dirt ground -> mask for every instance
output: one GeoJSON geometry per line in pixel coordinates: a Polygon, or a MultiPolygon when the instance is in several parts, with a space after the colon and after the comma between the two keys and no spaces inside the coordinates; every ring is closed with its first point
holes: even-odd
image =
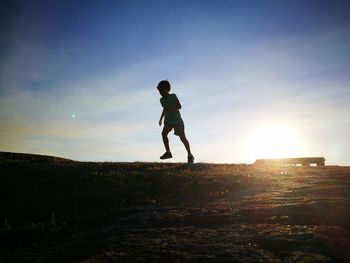
{"type": "MultiPolygon", "coordinates": [[[[327,262],[350,262],[350,167],[324,166],[326,167],[293,167],[261,168],[257,173],[254,167],[244,177],[263,175],[265,183],[247,183],[243,189],[209,192],[209,198],[196,198],[177,203],[165,202],[156,202],[138,206],[136,205],[125,208],[124,213],[106,222],[89,226],[76,231],[29,242],[17,243],[7,249],[2,259],[9,262],[144,262],[327,262]]],[[[214,184],[222,179],[214,175],[205,180],[214,184]]]]}
{"type": "Polygon", "coordinates": [[[318,168],[296,174],[281,171],[280,175],[271,178],[272,183],[267,187],[258,185],[243,191],[239,191],[229,194],[223,198],[213,200],[209,202],[194,202],[175,207],[152,206],[146,209],[140,208],[136,209],[130,217],[118,219],[111,224],[100,229],[104,234],[97,235],[96,239],[108,237],[108,246],[88,259],[80,262],[156,261],[163,260],[177,261],[226,262],[350,262],[350,168],[318,168]]]}

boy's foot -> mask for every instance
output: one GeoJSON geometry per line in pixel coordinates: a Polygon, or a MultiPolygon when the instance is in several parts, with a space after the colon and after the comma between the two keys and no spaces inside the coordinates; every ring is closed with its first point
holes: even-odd
{"type": "Polygon", "coordinates": [[[191,155],[188,155],[188,163],[194,163],[194,157],[191,153],[191,155]]]}
{"type": "Polygon", "coordinates": [[[160,159],[167,159],[172,158],[172,156],[171,152],[168,152],[164,153],[161,157],[160,155],[160,159]]]}

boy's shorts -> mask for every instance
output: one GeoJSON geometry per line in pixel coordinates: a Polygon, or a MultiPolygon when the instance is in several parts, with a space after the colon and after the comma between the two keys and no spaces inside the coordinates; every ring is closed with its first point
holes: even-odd
{"type": "Polygon", "coordinates": [[[181,136],[181,135],[185,135],[184,126],[183,124],[165,124],[163,130],[163,132],[169,133],[173,128],[174,130],[174,135],[181,136]]]}

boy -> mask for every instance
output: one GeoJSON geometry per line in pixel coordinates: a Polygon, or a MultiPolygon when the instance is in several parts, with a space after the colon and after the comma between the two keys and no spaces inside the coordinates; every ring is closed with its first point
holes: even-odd
{"type": "Polygon", "coordinates": [[[157,88],[162,97],[160,100],[163,110],[159,122],[159,126],[163,125],[162,124],[163,117],[165,117],[164,122],[164,127],[162,133],[163,142],[165,147],[166,151],[159,159],[168,159],[173,157],[170,151],[169,145],[169,141],[167,136],[169,132],[173,129],[175,135],[179,136],[187,151],[188,155],[188,163],[194,163],[194,158],[191,152],[189,143],[185,135],[184,127],[184,123],[181,117],[179,110],[181,109],[181,105],[175,93],[171,94],[169,93],[171,88],[170,84],[167,80],[163,80],[159,82],[157,88]]]}

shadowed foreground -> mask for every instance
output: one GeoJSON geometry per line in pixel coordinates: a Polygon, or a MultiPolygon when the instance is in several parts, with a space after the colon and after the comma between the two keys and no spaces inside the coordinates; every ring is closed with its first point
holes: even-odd
{"type": "Polygon", "coordinates": [[[249,165],[194,164],[128,163],[106,163],[76,162],[64,159],[41,156],[1,153],[0,201],[1,207],[0,262],[118,262],[141,261],[195,261],[213,262],[219,261],[252,262],[350,262],[350,167],[265,167],[249,165]]]}

